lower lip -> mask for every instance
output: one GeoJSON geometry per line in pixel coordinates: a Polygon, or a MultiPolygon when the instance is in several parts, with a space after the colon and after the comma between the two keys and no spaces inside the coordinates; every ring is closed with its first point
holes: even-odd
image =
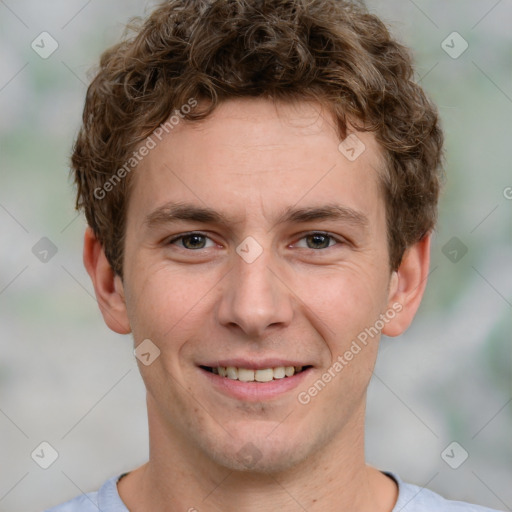
{"type": "Polygon", "coordinates": [[[199,368],[199,371],[206,377],[213,387],[224,394],[239,400],[255,402],[272,399],[292,390],[302,383],[312,369],[311,367],[290,377],[286,377],[281,379],[277,379],[267,382],[244,382],[227,378],[199,368]]]}

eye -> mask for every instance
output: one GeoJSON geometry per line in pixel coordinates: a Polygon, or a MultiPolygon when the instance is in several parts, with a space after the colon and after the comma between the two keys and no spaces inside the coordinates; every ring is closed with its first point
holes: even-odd
{"type": "MultiPolygon", "coordinates": [[[[311,249],[325,249],[340,243],[340,241],[336,239],[331,235],[327,233],[319,232],[314,232],[316,233],[311,233],[300,239],[306,241],[306,248],[311,249]]],[[[301,247],[304,248],[304,246],[301,247]]]]}
{"type": "Polygon", "coordinates": [[[215,245],[206,235],[199,233],[188,233],[176,237],[172,239],[167,242],[171,245],[178,245],[182,248],[190,250],[197,250],[204,249],[208,247],[215,245]],[[210,245],[207,247],[207,241],[210,241],[210,245]]]}

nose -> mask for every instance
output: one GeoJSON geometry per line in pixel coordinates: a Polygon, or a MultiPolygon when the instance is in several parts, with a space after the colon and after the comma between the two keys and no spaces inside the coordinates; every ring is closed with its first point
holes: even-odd
{"type": "Polygon", "coordinates": [[[280,276],[279,268],[273,259],[271,252],[268,248],[256,260],[249,263],[234,253],[233,266],[223,284],[222,296],[218,310],[218,319],[221,325],[231,328],[239,329],[249,337],[258,337],[263,335],[270,329],[289,326],[293,316],[292,294],[285,284],[284,276],[280,276]]]}

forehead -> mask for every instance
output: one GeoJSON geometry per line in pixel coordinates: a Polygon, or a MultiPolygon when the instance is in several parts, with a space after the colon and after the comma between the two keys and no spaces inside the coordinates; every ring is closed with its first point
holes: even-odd
{"type": "Polygon", "coordinates": [[[227,100],[218,106],[211,115],[200,121],[181,121],[160,140],[153,135],[155,146],[139,165],[134,174],[129,209],[139,219],[150,211],[171,201],[195,202],[199,205],[220,209],[237,222],[253,215],[263,214],[269,218],[296,204],[303,206],[340,203],[354,210],[362,209],[378,215],[382,205],[378,176],[383,161],[380,148],[372,133],[357,133],[357,138],[341,147],[334,116],[319,103],[308,101],[286,103],[257,98],[227,100]]]}

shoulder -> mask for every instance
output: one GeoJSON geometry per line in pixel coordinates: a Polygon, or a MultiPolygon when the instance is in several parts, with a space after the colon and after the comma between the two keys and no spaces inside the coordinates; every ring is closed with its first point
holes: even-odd
{"type": "Polygon", "coordinates": [[[396,481],[399,489],[399,493],[397,502],[392,512],[485,512],[500,512],[493,509],[459,501],[448,500],[436,493],[425,488],[404,482],[395,473],[384,472],[396,481]]]}
{"type": "Polygon", "coordinates": [[[98,512],[99,509],[103,512],[128,512],[128,510],[120,499],[117,489],[117,483],[122,475],[111,478],[103,484],[99,491],[83,494],[67,502],[47,510],[44,512],[98,512]]]}

